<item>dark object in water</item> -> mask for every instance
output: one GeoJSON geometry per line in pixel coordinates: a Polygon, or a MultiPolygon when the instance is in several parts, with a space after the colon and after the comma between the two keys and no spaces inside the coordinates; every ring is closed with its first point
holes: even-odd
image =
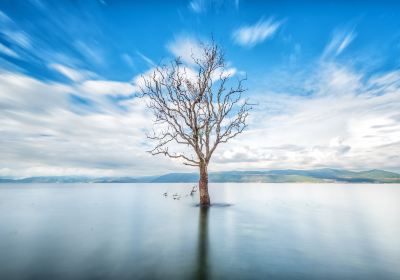
{"type": "Polygon", "coordinates": [[[197,186],[195,186],[197,185],[193,186],[192,191],[191,189],[190,195],[193,196],[196,191],[197,193],[197,186]]]}

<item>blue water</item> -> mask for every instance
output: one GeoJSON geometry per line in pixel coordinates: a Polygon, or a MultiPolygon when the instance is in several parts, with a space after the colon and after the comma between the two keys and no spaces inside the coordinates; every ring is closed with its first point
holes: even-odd
{"type": "Polygon", "coordinates": [[[192,184],[1,184],[0,189],[0,279],[400,279],[400,185],[334,184],[211,184],[210,189],[212,202],[216,204],[209,209],[196,207],[198,196],[189,196],[192,184]],[[179,200],[172,197],[175,192],[181,196],[179,200]]]}

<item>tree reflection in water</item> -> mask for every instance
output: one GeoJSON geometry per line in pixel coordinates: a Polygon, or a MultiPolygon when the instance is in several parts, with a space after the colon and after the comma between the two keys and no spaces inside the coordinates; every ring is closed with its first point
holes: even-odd
{"type": "Polygon", "coordinates": [[[199,207],[199,223],[198,234],[197,257],[197,264],[196,279],[208,279],[209,277],[208,247],[208,219],[209,207],[199,207]]]}

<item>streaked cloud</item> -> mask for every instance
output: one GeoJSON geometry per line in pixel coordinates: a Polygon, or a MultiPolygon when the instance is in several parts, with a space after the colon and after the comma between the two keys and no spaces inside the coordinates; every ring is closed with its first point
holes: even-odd
{"type": "Polygon", "coordinates": [[[188,4],[188,8],[193,12],[198,14],[206,12],[210,10],[218,11],[222,8],[227,7],[231,8],[232,7],[238,10],[240,1],[238,0],[190,0],[188,4]]]}
{"type": "Polygon", "coordinates": [[[133,59],[129,54],[125,53],[121,55],[122,60],[126,63],[129,67],[134,68],[135,64],[133,59]]]}
{"type": "MultiPolygon", "coordinates": [[[[196,77],[196,67],[194,59],[202,58],[203,52],[202,43],[201,41],[192,36],[188,35],[181,35],[175,36],[174,40],[168,42],[166,46],[170,53],[175,57],[179,57],[181,61],[187,66],[187,75],[192,77],[194,80],[196,77]]],[[[233,67],[229,67],[229,62],[227,62],[227,66],[225,70],[217,69],[214,73],[213,78],[215,80],[222,76],[233,76],[237,73],[237,69],[233,67]]],[[[207,44],[207,41],[202,42],[204,43],[207,44]]]]}
{"type": "Polygon", "coordinates": [[[63,65],[55,63],[53,63],[48,66],[52,69],[53,69],[66,77],[73,81],[80,81],[90,77],[90,73],[87,71],[80,71],[63,65]]]}
{"type": "MultiPolygon", "coordinates": [[[[76,85],[68,85],[57,83],[40,81],[23,74],[4,72],[0,72],[0,152],[2,159],[0,166],[0,176],[14,176],[19,177],[45,175],[87,175],[98,176],[135,174],[139,175],[155,173],[148,169],[149,165],[158,172],[167,172],[181,167],[179,163],[172,162],[161,157],[156,160],[145,152],[147,148],[144,130],[151,128],[151,117],[146,109],[144,100],[135,98],[118,102],[117,107],[101,95],[87,93],[76,85]],[[70,94],[76,94],[93,102],[99,110],[76,110],[81,104],[71,103],[70,94]]],[[[124,89],[124,84],[107,81],[86,83],[87,89],[97,89],[98,93],[114,91],[102,89],[115,87],[124,89]]]]}
{"type": "Polygon", "coordinates": [[[348,30],[350,31],[335,31],[330,41],[325,48],[323,56],[325,57],[331,55],[340,55],[352,42],[356,37],[358,35],[352,30],[348,30]]]}
{"type": "Polygon", "coordinates": [[[202,52],[202,48],[199,40],[189,35],[180,35],[175,37],[175,39],[166,44],[167,49],[176,57],[180,57],[182,61],[188,64],[194,64],[193,58],[197,58],[201,56],[202,52]]]}
{"type": "Polygon", "coordinates": [[[133,84],[126,82],[113,81],[105,80],[88,80],[84,82],[83,82],[81,86],[80,87],[84,92],[95,93],[93,94],[112,95],[130,95],[134,93],[136,89],[136,88],[133,84]]]}
{"type": "Polygon", "coordinates": [[[32,45],[31,39],[27,33],[20,31],[14,31],[7,29],[9,30],[4,30],[3,32],[8,41],[13,43],[17,45],[22,48],[27,49],[31,47],[32,45]]]}
{"type": "Polygon", "coordinates": [[[15,51],[5,46],[4,44],[0,43],[0,53],[2,53],[6,55],[11,57],[18,58],[19,56],[15,51]]]}
{"type": "Polygon", "coordinates": [[[11,20],[4,12],[0,10],[0,21],[4,23],[11,22],[11,20]]]}
{"type": "Polygon", "coordinates": [[[359,19],[360,29],[348,25],[344,29],[342,23],[354,22],[350,15],[353,7],[333,4],[318,6],[319,17],[308,16],[315,11],[305,4],[304,9],[275,9],[268,2],[250,3],[241,1],[239,13],[239,1],[206,0],[194,0],[167,5],[162,9],[147,9],[139,2],[103,5],[89,1],[74,2],[56,1],[51,5],[42,5],[44,1],[28,2],[17,6],[8,1],[1,5],[0,20],[0,176],[71,175],[145,175],[194,170],[162,156],[153,158],[145,152],[151,146],[145,135],[152,127],[152,117],[145,105],[145,100],[134,97],[142,76],[149,75],[163,58],[181,57],[188,76],[194,78],[197,71],[191,56],[199,56],[201,52],[200,42],[213,33],[217,42],[221,43],[228,59],[226,72],[214,75],[232,75],[235,79],[243,76],[246,70],[249,78],[245,84],[251,101],[259,104],[250,116],[249,127],[244,133],[227,145],[221,145],[211,163],[210,170],[299,168],[332,167],[354,169],[369,169],[376,168],[400,171],[400,72],[397,67],[398,37],[396,27],[400,21],[390,11],[397,7],[388,3],[376,10],[365,4],[364,17],[359,19]],[[277,18],[262,18],[257,21],[262,13],[275,13],[277,18]],[[253,51],[244,51],[234,45],[250,48],[257,46],[253,51]],[[276,37],[280,38],[272,44],[261,43],[276,37]]]}
{"type": "Polygon", "coordinates": [[[76,43],[75,41],[75,46],[78,51],[83,57],[87,59],[88,62],[94,64],[98,64],[100,65],[104,63],[104,59],[102,55],[100,50],[100,46],[97,45],[99,44],[95,44],[95,46],[91,46],[87,43],[82,41],[77,41],[76,43]]]}
{"type": "MultiPolygon", "coordinates": [[[[297,168],[303,169],[308,168],[331,167],[353,169],[367,169],[380,168],[399,171],[400,161],[400,147],[399,143],[400,135],[400,120],[397,112],[400,105],[400,83],[396,83],[394,77],[398,75],[397,71],[391,71],[373,76],[368,78],[368,73],[355,69],[348,65],[334,63],[332,64],[315,62],[316,69],[314,73],[307,72],[308,78],[303,84],[307,91],[313,91],[312,96],[300,96],[282,92],[266,91],[258,94],[260,105],[252,116],[248,131],[241,137],[234,139],[232,144],[225,146],[216,153],[216,161],[212,168],[220,170],[238,168],[246,169],[297,168]],[[296,149],[289,148],[296,144],[296,149]]],[[[287,84],[288,80],[281,79],[282,84],[287,84]]]]}
{"type": "Polygon", "coordinates": [[[278,30],[282,25],[284,21],[276,21],[271,18],[267,20],[260,19],[256,24],[252,25],[246,25],[239,28],[233,32],[232,37],[235,43],[242,46],[248,47],[252,47],[256,45],[261,43],[267,39],[272,37],[278,30]]]}
{"type": "Polygon", "coordinates": [[[154,66],[156,65],[154,61],[145,55],[138,51],[135,53],[150,66],[154,66]]]}
{"type": "Polygon", "coordinates": [[[194,0],[189,2],[189,7],[192,11],[196,13],[200,13],[204,11],[205,11],[206,7],[205,6],[205,0],[194,0]]]}

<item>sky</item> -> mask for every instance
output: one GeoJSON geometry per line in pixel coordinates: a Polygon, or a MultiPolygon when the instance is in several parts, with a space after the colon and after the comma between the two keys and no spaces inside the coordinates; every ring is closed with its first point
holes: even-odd
{"type": "Polygon", "coordinates": [[[192,52],[213,38],[223,48],[229,70],[236,77],[247,75],[247,97],[257,105],[250,115],[247,130],[229,143],[219,146],[209,167],[209,171],[334,168],[357,170],[381,169],[400,172],[400,2],[392,1],[257,1],[230,0],[154,1],[52,1],[32,0],[28,1],[2,0],[0,4],[0,177],[13,177],[77,175],[94,176],[135,176],[197,171],[192,167],[186,167],[178,161],[146,153],[152,146],[145,133],[152,129],[154,118],[143,100],[137,97],[138,77],[177,56],[187,63],[192,52]]]}

